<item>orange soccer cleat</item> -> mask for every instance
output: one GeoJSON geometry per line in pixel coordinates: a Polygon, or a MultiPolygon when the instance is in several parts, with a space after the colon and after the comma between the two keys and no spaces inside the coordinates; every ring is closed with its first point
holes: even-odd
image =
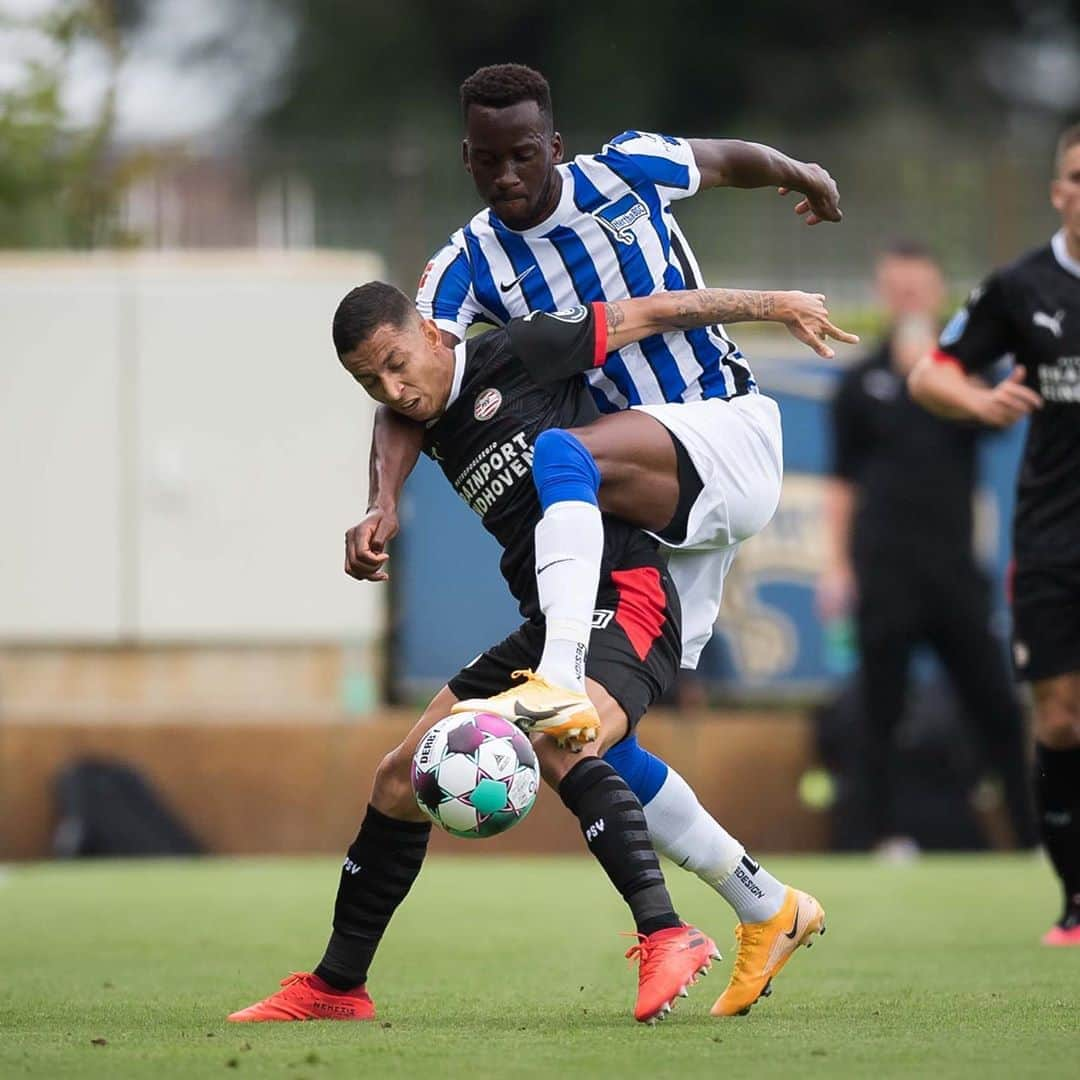
{"type": "Polygon", "coordinates": [[[638,934],[639,941],[627,951],[626,958],[639,960],[639,987],[634,1016],[637,1021],[652,1024],[667,1017],[677,998],[688,996],[688,987],[708,971],[712,960],[721,958],[714,942],[698,929],[685,925],[681,927],[662,929],[647,936],[638,934]]]}
{"type": "Polygon", "coordinates": [[[255,1004],[231,1014],[226,1018],[231,1022],[273,1022],[319,1020],[341,1020],[358,1021],[374,1019],[376,1014],[374,1003],[363,986],[347,992],[336,991],[316,975],[308,973],[292,973],[281,981],[281,989],[255,1004]]]}
{"type": "Polygon", "coordinates": [[[525,680],[491,698],[461,700],[450,709],[452,714],[467,712],[488,712],[503,717],[527,733],[544,733],[556,739],[559,745],[577,750],[598,737],[599,714],[587,694],[574,690],[566,690],[552,684],[531,670],[523,669],[512,672],[512,677],[525,680]]]}
{"type": "Polygon", "coordinates": [[[799,946],[813,944],[809,939],[814,933],[825,933],[825,912],[816,899],[805,892],[789,888],[780,912],[767,921],[756,923],[739,923],[736,928],[737,950],[732,973],[727,987],[710,1012],[715,1016],[745,1015],[758,999],[771,993],[771,982],[799,946]]]}

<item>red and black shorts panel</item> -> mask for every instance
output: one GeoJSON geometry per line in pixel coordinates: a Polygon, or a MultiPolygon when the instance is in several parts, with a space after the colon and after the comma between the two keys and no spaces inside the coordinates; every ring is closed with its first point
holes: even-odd
{"type": "Polygon", "coordinates": [[[1023,681],[1039,681],[1062,675],[1080,672],[1080,565],[1052,567],[1026,567],[1021,563],[1014,568],[1011,582],[1013,622],[1013,659],[1017,677],[1023,681]]]}
{"type": "MultiPolygon", "coordinates": [[[[585,674],[605,688],[625,712],[632,730],[647,710],[675,682],[681,659],[681,617],[677,593],[665,569],[653,565],[613,571],[598,593],[585,674]]],[[[544,621],[524,622],[503,641],[489,649],[451,679],[448,686],[458,699],[493,696],[512,685],[511,672],[521,669],[536,669],[544,646],[544,621]]]]}

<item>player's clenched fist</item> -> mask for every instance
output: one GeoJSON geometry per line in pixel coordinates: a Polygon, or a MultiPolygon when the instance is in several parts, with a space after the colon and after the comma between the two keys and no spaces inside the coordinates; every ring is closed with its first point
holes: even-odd
{"type": "Polygon", "coordinates": [[[779,194],[785,196],[792,190],[800,192],[805,196],[795,207],[795,213],[803,217],[806,225],[815,225],[823,221],[840,222],[843,216],[839,206],[839,194],[837,185],[827,170],[816,164],[808,164],[803,167],[803,174],[799,183],[779,188],[779,194]]]}
{"type": "Polygon", "coordinates": [[[384,508],[376,508],[369,511],[361,522],[347,531],[345,535],[345,572],[358,580],[387,581],[389,576],[383,567],[389,558],[384,546],[399,532],[399,521],[395,511],[384,508]]]}

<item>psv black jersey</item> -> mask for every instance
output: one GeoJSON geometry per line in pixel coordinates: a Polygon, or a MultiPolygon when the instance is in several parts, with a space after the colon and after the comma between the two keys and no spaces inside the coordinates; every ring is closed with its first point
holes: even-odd
{"type": "Polygon", "coordinates": [[[1080,264],[1069,255],[1061,232],[1052,241],[993,274],[971,294],[969,300],[942,331],[937,359],[958,361],[966,371],[979,371],[1009,353],[1026,369],[1025,384],[1040,394],[1046,404],[1032,415],[1019,477],[1017,510],[1014,526],[1014,551],[1020,565],[1056,566],[1080,564],[1080,264]]]}
{"type": "MultiPolygon", "coordinates": [[[[544,430],[584,425],[599,416],[598,411],[579,374],[603,363],[606,353],[606,326],[593,307],[578,307],[559,313],[534,312],[497,329],[468,339],[455,348],[455,370],[448,405],[442,415],[428,426],[424,450],[440,467],[459,495],[482,518],[483,526],[504,548],[500,568],[525,619],[539,616],[535,577],[534,530],[542,515],[531,472],[534,441],[544,430]]],[[[617,518],[604,517],[605,548],[600,581],[616,569],[661,565],[655,540],[617,518]]]]}

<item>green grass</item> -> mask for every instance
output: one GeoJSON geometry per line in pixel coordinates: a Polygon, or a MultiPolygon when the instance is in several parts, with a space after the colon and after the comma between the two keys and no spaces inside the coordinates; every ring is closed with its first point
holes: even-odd
{"type": "Polygon", "coordinates": [[[691,877],[668,868],[680,913],[714,933],[726,957],[664,1024],[650,1029],[631,1020],[635,978],[621,956],[626,915],[598,869],[587,860],[469,858],[432,860],[389,932],[370,982],[381,1016],[374,1024],[227,1025],[226,1013],[268,993],[288,970],[313,966],[324,944],[337,867],[331,860],[313,859],[37,866],[10,870],[0,883],[0,1077],[143,1077],[252,1076],[302,1078],[412,1076],[426,1077],[715,1077],[1080,1076],[1080,950],[1043,950],[1036,941],[1055,913],[1056,891],[1046,866],[1030,857],[928,859],[907,868],[836,858],[768,859],[775,871],[816,892],[829,912],[829,932],[812,951],[801,951],[775,983],[775,994],[744,1019],[714,1020],[707,1014],[729,971],[733,920],[726,906],[691,877]]]}

